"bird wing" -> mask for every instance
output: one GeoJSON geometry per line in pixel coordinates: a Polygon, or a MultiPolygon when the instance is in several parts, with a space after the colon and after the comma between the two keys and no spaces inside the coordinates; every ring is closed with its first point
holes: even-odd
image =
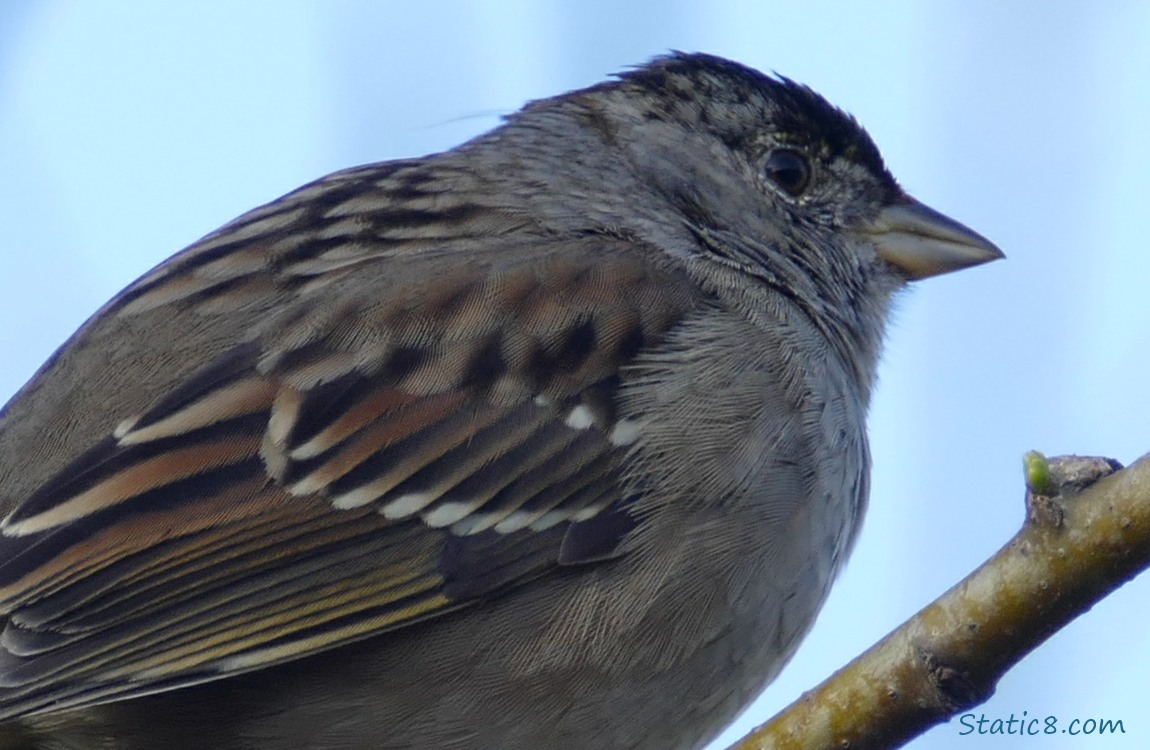
{"type": "MultiPolygon", "coordinates": [[[[204,682],[304,656],[436,616],[568,565],[610,557],[630,524],[619,463],[639,434],[638,416],[614,413],[620,368],[697,305],[697,294],[673,269],[653,263],[626,239],[604,235],[552,240],[500,238],[465,262],[452,253],[358,252],[310,260],[323,266],[241,340],[168,387],[146,407],[106,423],[102,437],[23,497],[4,520],[0,540],[0,610],[9,617],[0,639],[0,718],[88,705],[204,682]]],[[[259,215],[195,246],[137,282],[99,314],[105,318],[186,305],[209,306],[273,281],[276,271],[256,263],[233,277],[205,272],[225,260],[240,269],[259,215]]]]}

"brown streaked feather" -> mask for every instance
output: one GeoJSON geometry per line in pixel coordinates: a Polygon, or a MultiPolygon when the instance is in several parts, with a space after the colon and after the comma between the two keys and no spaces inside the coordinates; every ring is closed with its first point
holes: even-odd
{"type": "MultiPolygon", "coordinates": [[[[391,174],[350,173],[327,188],[302,188],[313,200],[258,210],[142,278],[104,313],[123,318],[203,305],[230,310],[246,287],[289,289],[292,302],[137,411],[118,414],[104,426],[106,436],[13,507],[0,535],[0,604],[9,620],[0,641],[0,717],[82,705],[187,685],[299,657],[454,609],[556,569],[566,529],[623,502],[618,470],[629,438],[618,439],[614,398],[619,368],[700,302],[687,284],[622,240],[605,236],[551,241],[547,254],[502,245],[498,262],[480,253],[466,265],[389,253],[377,242],[353,250],[344,234],[363,230],[340,213],[377,204],[355,184],[401,179],[391,174]],[[301,253],[300,221],[312,221],[326,244],[301,253]],[[292,283],[300,275],[314,274],[312,287],[292,283]],[[575,242],[592,250],[567,254],[575,242]]],[[[500,218],[455,205],[474,232],[492,232],[500,218]]],[[[402,235],[402,218],[381,208],[387,235],[402,235]]],[[[607,558],[617,539],[580,546],[607,558]]]]}

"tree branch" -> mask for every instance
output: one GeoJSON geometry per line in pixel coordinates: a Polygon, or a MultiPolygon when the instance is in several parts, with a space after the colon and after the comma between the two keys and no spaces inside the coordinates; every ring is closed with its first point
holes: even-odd
{"type": "Polygon", "coordinates": [[[1001,676],[1043,641],[1150,565],[1150,453],[1125,470],[1111,460],[1063,457],[1047,461],[1037,453],[1027,456],[1027,519],[1021,531],[986,563],[859,657],[736,744],[731,750],[803,750],[817,748],[891,748],[900,746],[931,727],[990,698],[1001,676]]]}

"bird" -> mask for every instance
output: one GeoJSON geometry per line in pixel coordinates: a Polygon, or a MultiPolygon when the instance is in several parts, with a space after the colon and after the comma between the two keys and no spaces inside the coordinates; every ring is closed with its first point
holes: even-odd
{"type": "Polygon", "coordinates": [[[0,412],[0,747],[53,750],[350,750],[392,748],[695,749],[713,739],[779,673],[810,627],[856,538],[867,502],[870,462],[865,423],[891,303],[911,282],[1004,257],[992,242],[906,194],[860,123],[802,84],[709,54],[673,52],[583,89],[531,102],[490,131],[444,153],[344,169],[248,212],[148,271],[93,314],[0,412]]]}

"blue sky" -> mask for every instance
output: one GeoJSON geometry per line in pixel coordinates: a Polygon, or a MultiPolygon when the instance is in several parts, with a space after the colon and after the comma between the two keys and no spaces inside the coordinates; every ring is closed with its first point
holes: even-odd
{"type": "MultiPolygon", "coordinates": [[[[134,277],[227,220],[320,175],[355,164],[442,150],[492,126],[527,100],[586,85],[671,48],[714,52],[806,82],[860,118],[878,142],[893,171],[911,193],[996,241],[1010,257],[1004,262],[925,282],[903,298],[887,346],[870,422],[875,469],[871,505],[861,540],[814,631],[788,669],[737,727],[739,733],[795,698],[944,590],[1009,539],[1022,521],[1021,455],[1027,450],[1105,454],[1128,462],[1150,449],[1150,300],[1150,208],[1150,3],[894,2],[864,4],[744,2],[301,2],[101,3],[6,0],[0,10],[0,402],[10,396],[85,317],[134,277]]],[[[963,737],[956,722],[936,729],[913,747],[1144,747],[1150,738],[1144,698],[1150,655],[1145,622],[1150,583],[1144,575],[1057,635],[1008,676],[980,711],[995,719],[1016,715],[1122,719],[1125,737],[963,737]]]]}

